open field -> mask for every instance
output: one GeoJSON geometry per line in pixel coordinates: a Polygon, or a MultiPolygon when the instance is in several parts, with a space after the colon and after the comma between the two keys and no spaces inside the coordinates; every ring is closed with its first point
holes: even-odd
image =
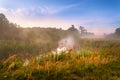
{"type": "MultiPolygon", "coordinates": [[[[120,80],[120,40],[100,39],[81,39],[79,42],[79,50],[75,51],[74,50],[69,53],[64,53],[64,52],[59,55],[54,55],[50,52],[47,53],[40,57],[36,59],[36,55],[32,56],[31,56],[28,58],[29,62],[29,64],[23,67],[24,61],[25,60],[17,55],[12,55],[6,59],[2,60],[0,63],[0,80],[120,80]]],[[[34,53],[35,50],[36,51],[35,47],[31,47],[34,53]]],[[[20,52],[18,51],[20,50],[15,48],[16,52],[20,52]]],[[[23,50],[27,50],[27,47],[23,47],[26,48],[23,50]]],[[[8,44],[12,46],[14,44],[8,44]]],[[[14,48],[12,48],[13,50],[14,53],[14,48]]],[[[16,46],[18,46],[17,44],[16,46]]],[[[3,48],[0,48],[1,49],[3,48]]]]}

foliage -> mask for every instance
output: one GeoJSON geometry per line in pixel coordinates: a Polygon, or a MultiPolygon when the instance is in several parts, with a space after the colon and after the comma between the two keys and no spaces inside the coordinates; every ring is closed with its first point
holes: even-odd
{"type": "Polygon", "coordinates": [[[24,62],[24,59],[20,59],[18,56],[14,55],[5,60],[0,63],[0,67],[1,65],[4,67],[1,67],[0,72],[0,79],[3,80],[9,79],[10,80],[119,80],[120,78],[120,52],[120,41],[118,40],[100,39],[82,39],[79,44],[81,45],[80,50],[76,52],[77,51],[73,51],[67,54],[65,53],[61,53],[60,55],[56,55],[49,53],[43,55],[38,59],[35,58],[39,56],[32,56],[28,58],[29,62],[30,62],[28,65],[24,66],[22,66],[24,62]],[[6,65],[7,63],[7,67],[6,65]]]}
{"type": "Polygon", "coordinates": [[[26,58],[29,55],[35,55],[39,53],[43,54],[44,53],[48,52],[54,49],[58,46],[58,41],[64,38],[70,34],[73,36],[76,36],[77,39],[79,35],[78,36],[78,31],[75,27],[74,30],[76,31],[69,31],[69,29],[67,30],[58,29],[54,28],[42,28],[38,27],[28,28],[22,28],[18,25],[11,23],[10,23],[4,14],[0,13],[0,60],[1,60],[10,56],[11,55],[15,54],[24,55],[26,58]]]}
{"type": "Polygon", "coordinates": [[[116,28],[114,33],[113,33],[106,35],[107,38],[111,38],[120,39],[120,28],[116,28]]]}
{"type": "Polygon", "coordinates": [[[115,34],[119,36],[120,36],[120,28],[118,28],[115,30],[115,34]]]}
{"type": "MultiPolygon", "coordinates": [[[[119,80],[120,78],[120,41],[116,39],[80,39],[79,36],[79,31],[72,24],[72,27],[67,30],[63,30],[54,28],[42,28],[38,27],[28,28],[21,28],[17,25],[9,22],[5,16],[4,14],[0,14],[0,80],[119,80]],[[55,55],[51,53],[51,50],[55,49],[57,46],[57,42],[61,39],[65,37],[70,34],[75,37],[78,45],[79,50],[74,50],[66,54],[65,52],[62,53],[58,55],[58,54],[55,55]],[[22,65],[24,64],[26,59],[30,60],[29,61],[28,65],[24,66],[22,65]],[[37,56],[38,52],[41,55],[37,56]]],[[[119,28],[117,28],[115,34],[113,35],[117,34],[116,38],[119,34],[119,28]]]]}

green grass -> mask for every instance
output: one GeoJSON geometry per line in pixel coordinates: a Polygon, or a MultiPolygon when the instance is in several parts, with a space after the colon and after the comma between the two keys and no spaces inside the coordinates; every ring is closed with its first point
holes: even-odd
{"type": "Polygon", "coordinates": [[[52,49],[56,46],[53,44],[52,46],[52,43],[41,43],[41,42],[36,44],[35,42],[28,42],[30,41],[26,42],[22,41],[10,40],[0,40],[0,60],[2,60],[12,55],[16,54],[24,58],[25,57],[27,57],[31,55],[37,55],[38,53],[42,53],[40,54],[45,53],[47,52],[52,50],[50,49],[52,49]]]}
{"type": "Polygon", "coordinates": [[[45,55],[45,54],[40,58],[37,60],[36,61],[36,56],[32,56],[28,58],[30,63],[26,66],[23,66],[24,60],[18,56],[17,55],[13,55],[6,59],[0,62],[0,80],[120,80],[120,41],[118,40],[100,39],[82,39],[84,40],[80,40],[80,46],[79,51],[72,51],[72,52],[67,54],[63,53],[60,54],[62,55],[52,55],[50,52],[45,55]]]}

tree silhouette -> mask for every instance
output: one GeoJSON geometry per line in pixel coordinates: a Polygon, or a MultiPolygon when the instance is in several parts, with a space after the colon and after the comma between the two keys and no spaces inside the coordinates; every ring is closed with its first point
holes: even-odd
{"type": "Polygon", "coordinates": [[[118,28],[115,30],[115,34],[118,36],[120,36],[120,28],[118,28]]]}
{"type": "Polygon", "coordinates": [[[68,31],[77,32],[78,32],[78,31],[73,24],[68,30],[68,31]]]}
{"type": "Polygon", "coordinates": [[[80,26],[79,28],[81,36],[85,35],[87,32],[87,31],[84,27],[80,26]]]}

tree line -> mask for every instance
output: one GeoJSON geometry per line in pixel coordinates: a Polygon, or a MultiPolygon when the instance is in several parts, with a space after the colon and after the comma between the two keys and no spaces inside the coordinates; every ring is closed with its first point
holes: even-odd
{"type": "Polygon", "coordinates": [[[105,36],[108,38],[111,38],[120,39],[120,27],[119,27],[117,28],[116,28],[114,32],[105,36]]]}

